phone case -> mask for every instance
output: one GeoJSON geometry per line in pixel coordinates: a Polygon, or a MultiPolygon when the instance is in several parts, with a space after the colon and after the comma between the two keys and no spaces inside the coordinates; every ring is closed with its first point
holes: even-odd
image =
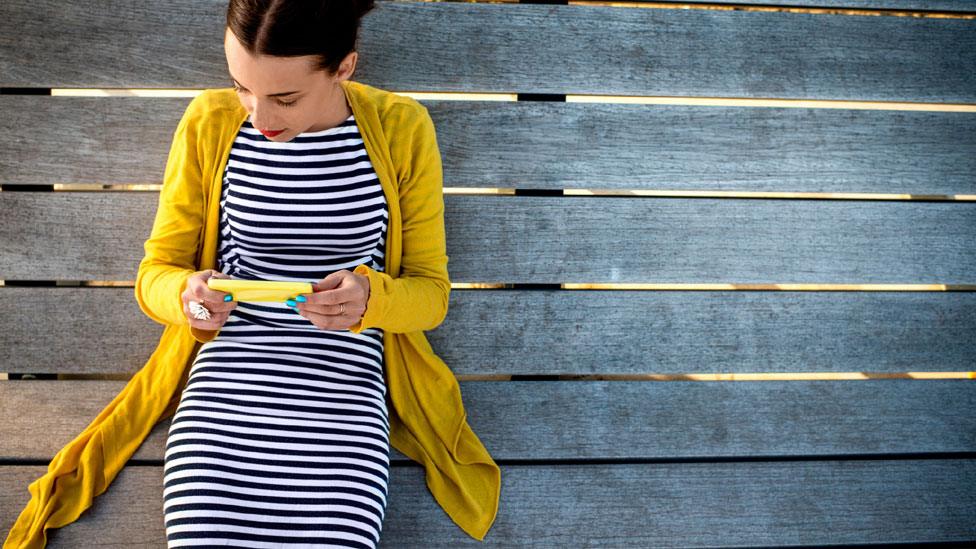
{"type": "Polygon", "coordinates": [[[227,292],[233,295],[234,301],[243,302],[283,302],[297,295],[313,293],[313,284],[305,282],[270,281],[209,278],[208,283],[209,288],[219,291],[227,292]]]}

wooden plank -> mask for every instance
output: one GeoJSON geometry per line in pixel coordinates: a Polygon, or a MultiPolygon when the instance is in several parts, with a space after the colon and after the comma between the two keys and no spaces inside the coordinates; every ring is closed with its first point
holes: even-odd
{"type": "MultiPolygon", "coordinates": [[[[770,5],[780,7],[853,9],[868,10],[911,10],[934,11],[948,11],[962,13],[971,13],[976,12],[976,7],[971,0],[790,0],[786,1],[778,0],[748,0],[741,2],[736,2],[736,5],[753,6],[765,6],[770,5]]],[[[656,3],[660,0],[636,0],[637,3],[656,3]]]]}
{"type": "Polygon", "coordinates": [[[141,311],[131,288],[95,287],[78,288],[24,287],[0,287],[0,364],[3,371],[17,373],[132,373],[143,367],[156,347],[165,327],[152,320],[141,311]]]}
{"type": "MultiPolygon", "coordinates": [[[[462,91],[728,97],[766,97],[892,101],[976,102],[976,20],[719,10],[654,9],[478,3],[382,2],[362,21],[356,77],[369,84],[397,90],[462,91]],[[424,37],[405,41],[403,36],[424,37]]],[[[195,88],[228,85],[222,42],[226,5],[223,1],[178,0],[154,10],[143,10],[121,0],[103,2],[8,0],[0,24],[0,87],[76,87],[195,88]],[[28,61],[21,52],[32,52],[28,61]]]]}
{"type": "MultiPolygon", "coordinates": [[[[484,542],[472,539],[456,526],[437,505],[425,485],[421,467],[392,467],[387,510],[380,544],[385,547],[505,547],[533,545],[560,547],[596,546],[645,547],[825,545],[839,543],[960,542],[976,540],[976,523],[971,518],[976,501],[976,459],[937,460],[771,461],[728,463],[671,463],[571,465],[503,465],[499,513],[484,542]]],[[[161,466],[125,467],[104,495],[99,496],[79,520],[60,529],[49,531],[50,548],[108,546],[165,547],[161,466]]],[[[26,486],[44,470],[36,466],[0,466],[0,527],[8,527],[27,500],[26,486]]]]}
{"type": "MultiPolygon", "coordinates": [[[[869,381],[658,382],[622,381],[558,381],[460,382],[469,424],[497,460],[648,459],[675,459],[727,457],[817,456],[976,452],[976,383],[956,380],[881,380],[869,381]]],[[[45,463],[82,431],[124,387],[123,381],[0,381],[0,429],[0,461],[45,463]]],[[[160,421],[132,459],[162,463],[171,419],[160,421]]],[[[391,459],[405,463],[410,459],[392,448],[391,459]]]]}
{"type": "MultiPolygon", "coordinates": [[[[824,8],[870,10],[909,10],[934,11],[947,11],[959,13],[971,13],[976,10],[976,5],[970,0],[749,0],[749,5],[768,5],[801,8],[824,8]]],[[[652,3],[660,0],[635,0],[641,3],[652,3]]]]}
{"type": "MultiPolygon", "coordinates": [[[[791,108],[538,102],[423,101],[436,125],[446,187],[485,187],[824,192],[862,192],[931,195],[976,194],[976,113],[791,108]]],[[[161,183],[172,135],[189,98],[0,96],[0,132],[9,138],[0,155],[0,184],[98,183],[102,184],[161,183]]]]}
{"type": "MultiPolygon", "coordinates": [[[[450,276],[454,282],[567,283],[720,283],[743,284],[816,283],[892,283],[973,284],[976,271],[976,247],[969,245],[976,234],[976,209],[965,203],[890,201],[844,201],[765,199],[493,196],[446,195],[444,201],[450,276]]],[[[2,192],[0,204],[0,280],[133,280],[153,221],[159,194],[154,192],[2,192]]]]}
{"type": "MultiPolygon", "coordinates": [[[[456,290],[451,293],[448,314],[442,325],[427,333],[432,346],[457,375],[506,374],[649,374],[785,372],[880,372],[971,371],[976,353],[976,292],[840,292],[537,290],[456,290]]],[[[141,368],[156,346],[163,327],[141,313],[130,288],[80,288],[0,287],[0,371],[20,373],[132,373],[141,368]]]]}

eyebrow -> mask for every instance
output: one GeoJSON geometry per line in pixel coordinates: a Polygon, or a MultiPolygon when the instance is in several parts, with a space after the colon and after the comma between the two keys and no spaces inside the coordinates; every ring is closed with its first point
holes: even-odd
{"type": "MultiPolygon", "coordinates": [[[[299,91],[293,91],[289,92],[285,92],[270,94],[267,96],[271,97],[275,97],[286,96],[294,94],[299,93],[299,91]]],[[[231,79],[235,84],[243,89],[248,89],[242,85],[232,77],[231,79]]]]}

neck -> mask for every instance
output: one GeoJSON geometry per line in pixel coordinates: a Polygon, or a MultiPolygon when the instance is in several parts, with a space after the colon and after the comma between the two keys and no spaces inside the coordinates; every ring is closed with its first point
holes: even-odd
{"type": "Polygon", "coordinates": [[[345,94],[344,90],[340,84],[337,84],[336,105],[330,112],[337,113],[334,118],[315,125],[307,131],[321,131],[338,126],[353,114],[345,94]]]}

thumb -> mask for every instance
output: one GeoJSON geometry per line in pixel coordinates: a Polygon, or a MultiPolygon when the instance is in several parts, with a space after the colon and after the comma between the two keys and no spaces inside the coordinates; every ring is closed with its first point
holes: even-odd
{"type": "Polygon", "coordinates": [[[328,275],[323,279],[314,285],[314,291],[321,291],[333,289],[339,285],[343,279],[341,271],[337,271],[328,275]]]}

